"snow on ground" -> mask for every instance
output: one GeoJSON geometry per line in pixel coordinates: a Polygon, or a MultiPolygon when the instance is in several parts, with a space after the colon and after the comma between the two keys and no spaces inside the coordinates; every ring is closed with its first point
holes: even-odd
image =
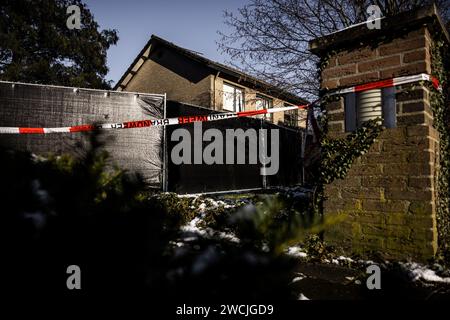
{"type": "Polygon", "coordinates": [[[195,217],[194,219],[189,222],[185,225],[181,227],[181,231],[186,232],[188,232],[196,234],[203,236],[206,235],[206,231],[198,225],[203,221],[200,217],[195,217]]]}
{"type": "Polygon", "coordinates": [[[48,161],[48,159],[40,155],[39,155],[32,153],[31,156],[31,160],[35,163],[44,162],[48,161]]]}
{"type": "Polygon", "coordinates": [[[339,262],[341,262],[346,263],[344,262],[350,263],[354,263],[354,260],[348,257],[342,256],[340,256],[335,259],[339,262]]]}
{"type": "MultiPolygon", "coordinates": [[[[214,238],[224,240],[235,243],[240,243],[240,239],[232,232],[216,231],[209,227],[202,227],[203,218],[197,217],[188,223],[181,227],[181,231],[186,235],[193,234],[197,236],[208,238],[214,238]]],[[[195,237],[190,236],[186,237],[183,237],[184,241],[194,240],[198,239],[195,237]]]]}
{"type": "Polygon", "coordinates": [[[297,272],[296,274],[298,275],[292,279],[291,284],[302,280],[306,278],[306,277],[307,276],[302,273],[297,272]]]}
{"type": "MultiPolygon", "coordinates": [[[[221,207],[230,208],[237,206],[227,202],[210,198],[205,198],[200,200],[195,201],[199,215],[190,221],[179,229],[184,233],[181,241],[172,243],[177,247],[183,247],[185,242],[196,240],[199,236],[207,238],[216,238],[236,243],[240,243],[240,239],[232,232],[218,231],[206,226],[204,219],[209,210],[221,207]]],[[[405,274],[406,272],[412,281],[416,281],[420,280],[425,282],[450,284],[450,277],[442,276],[428,267],[418,263],[412,262],[406,263],[399,263],[405,274]]],[[[376,263],[370,260],[364,260],[360,259],[356,261],[349,257],[343,256],[339,256],[326,259],[322,262],[345,266],[368,266],[376,263]]],[[[299,245],[287,247],[285,253],[291,257],[303,259],[308,258],[306,250],[299,245]]],[[[306,193],[302,190],[291,190],[292,196],[296,196],[304,197],[306,193]]],[[[292,283],[303,280],[305,276],[300,274],[293,278],[292,283]]],[[[299,294],[299,300],[309,300],[305,295],[299,294]]],[[[386,261],[385,266],[391,264],[386,261]]],[[[197,268],[201,269],[200,264],[197,268]]]]}
{"type": "MultiPolygon", "coordinates": [[[[177,194],[177,197],[182,198],[193,198],[195,202],[196,201],[197,201],[201,202],[199,206],[197,208],[200,212],[204,212],[206,208],[211,209],[217,208],[221,206],[222,206],[226,209],[235,207],[236,205],[232,203],[220,200],[217,200],[210,197],[207,197],[199,199],[199,197],[204,196],[201,194],[186,194],[188,195],[177,194]]],[[[195,206],[191,206],[192,209],[195,209],[195,206]]]]}
{"type": "MultiPolygon", "coordinates": [[[[435,270],[431,269],[427,266],[413,262],[409,262],[407,263],[399,263],[404,272],[406,273],[413,282],[420,280],[425,282],[434,283],[441,283],[450,284],[450,276],[444,276],[437,274],[435,270]]],[[[375,264],[379,264],[371,260],[363,260],[361,259],[356,261],[351,258],[342,256],[322,260],[323,263],[329,263],[349,267],[349,266],[358,267],[366,267],[375,264]]],[[[287,248],[286,254],[293,257],[304,259],[309,257],[303,248],[299,246],[292,246],[287,248]]],[[[446,274],[450,275],[450,270],[444,271],[441,266],[435,266],[434,268],[446,274]]],[[[388,267],[393,264],[385,260],[384,265],[388,267]]],[[[292,280],[292,282],[301,281],[298,276],[292,280]]]]}
{"type": "MultiPolygon", "coordinates": [[[[377,263],[373,262],[375,261],[369,260],[363,260],[361,259],[356,262],[360,265],[362,265],[369,266],[377,263]]],[[[387,261],[386,264],[388,263],[387,261]]]]}
{"type": "Polygon", "coordinates": [[[214,232],[214,235],[220,239],[229,241],[230,242],[236,243],[240,243],[240,239],[233,233],[231,232],[216,232],[218,231],[214,232]]]}
{"type": "Polygon", "coordinates": [[[287,248],[286,253],[287,255],[298,258],[305,258],[307,257],[307,253],[299,246],[292,246],[287,248]]]}
{"type": "MultiPolygon", "coordinates": [[[[199,215],[183,226],[179,229],[186,235],[192,234],[203,237],[208,238],[213,238],[220,239],[235,243],[240,243],[240,239],[232,232],[216,231],[209,227],[205,226],[204,219],[206,215],[208,210],[214,209],[219,207],[230,208],[235,207],[231,204],[228,204],[223,201],[219,200],[215,200],[210,198],[205,198],[207,199],[202,199],[200,203],[197,208],[199,215]]],[[[190,236],[182,238],[186,241],[193,240],[197,238],[190,236]]]]}
{"type": "Polygon", "coordinates": [[[230,204],[221,200],[216,200],[211,198],[207,198],[209,206],[213,208],[217,208],[221,206],[222,206],[226,209],[233,208],[237,205],[230,204]]]}
{"type": "Polygon", "coordinates": [[[437,275],[435,271],[424,266],[418,263],[409,262],[407,263],[399,263],[402,267],[408,274],[412,280],[412,281],[416,281],[421,280],[427,282],[443,283],[450,284],[450,277],[442,277],[437,275]]]}
{"type": "Polygon", "coordinates": [[[298,296],[298,300],[310,300],[310,299],[306,297],[303,293],[300,293],[299,298],[298,296]]]}

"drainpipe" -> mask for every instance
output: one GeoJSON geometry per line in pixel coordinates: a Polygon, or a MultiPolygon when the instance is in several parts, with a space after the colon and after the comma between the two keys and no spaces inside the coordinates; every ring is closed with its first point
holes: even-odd
{"type": "Polygon", "coordinates": [[[214,100],[213,110],[217,110],[216,103],[216,81],[219,75],[220,75],[220,71],[217,71],[214,77],[213,86],[213,102],[214,100]]]}
{"type": "Polygon", "coordinates": [[[307,111],[306,124],[305,129],[302,133],[301,150],[301,182],[302,186],[304,186],[306,181],[305,178],[305,155],[306,143],[308,134],[309,120],[312,110],[312,108],[308,108],[307,111]]]}

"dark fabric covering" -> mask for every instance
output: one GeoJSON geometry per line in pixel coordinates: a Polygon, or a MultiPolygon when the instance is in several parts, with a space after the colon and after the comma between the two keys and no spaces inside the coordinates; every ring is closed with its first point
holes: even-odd
{"type": "Polygon", "coordinates": [[[387,88],[383,88],[382,90],[383,98],[383,102],[382,106],[383,110],[383,125],[387,128],[395,128],[397,119],[396,118],[396,88],[394,87],[391,87],[387,88]]]}
{"type": "MultiPolygon", "coordinates": [[[[253,118],[239,118],[210,122],[202,122],[203,132],[210,128],[215,128],[220,130],[225,138],[225,129],[236,129],[240,128],[244,130],[252,128],[257,131],[262,128],[267,129],[279,129],[280,136],[279,147],[279,170],[277,174],[264,178],[260,173],[261,166],[258,159],[258,164],[235,164],[231,165],[221,164],[187,164],[175,165],[170,159],[172,148],[180,142],[171,140],[171,134],[178,128],[185,128],[194,136],[194,124],[185,124],[167,127],[168,159],[168,190],[179,193],[195,193],[237,190],[275,186],[285,186],[301,183],[301,162],[300,158],[301,140],[301,132],[278,126],[268,122],[253,118]]],[[[209,109],[168,100],[167,105],[167,117],[177,117],[181,115],[203,115],[217,112],[209,109]]],[[[246,159],[248,159],[248,142],[246,148],[246,159]]],[[[211,142],[203,142],[203,148],[211,142]]],[[[194,139],[192,139],[192,151],[194,148],[194,139]]],[[[270,140],[266,144],[270,147],[270,140]]],[[[269,147],[269,157],[271,152],[269,147]]]]}
{"type": "MultiPolygon", "coordinates": [[[[107,91],[80,89],[75,93],[73,88],[34,85],[4,82],[0,82],[0,126],[11,127],[61,127],[85,124],[123,122],[127,121],[162,118],[164,99],[160,96],[141,94],[136,98],[134,93],[120,92],[111,92],[105,97],[107,91]]],[[[124,169],[141,174],[150,187],[161,188],[162,170],[162,127],[157,127],[103,131],[99,139],[105,142],[104,148],[110,155],[110,165],[116,164],[124,169]]],[[[18,150],[26,150],[36,154],[43,155],[50,153],[58,155],[68,153],[80,157],[86,149],[89,137],[84,133],[55,133],[53,134],[20,135],[10,134],[0,134],[0,145],[18,150]]]]}
{"type": "MultiPolygon", "coordinates": [[[[81,89],[76,92],[71,88],[0,82],[0,126],[9,127],[63,127],[84,124],[122,122],[147,119],[158,119],[163,117],[163,97],[145,94],[141,94],[136,98],[134,93],[124,92],[110,92],[105,96],[106,91],[81,89]]],[[[188,129],[193,137],[194,124],[186,124],[167,127],[167,140],[168,190],[180,193],[195,193],[247,189],[289,185],[301,183],[301,163],[300,158],[301,132],[281,127],[268,122],[253,118],[240,118],[202,123],[203,131],[212,128],[218,129],[225,134],[226,129],[263,129],[279,129],[280,138],[279,145],[279,172],[275,175],[263,177],[260,173],[261,166],[259,160],[257,164],[209,165],[203,164],[190,164],[174,165],[170,158],[172,148],[179,142],[171,142],[171,132],[182,127],[188,129]]],[[[99,139],[105,143],[104,148],[110,155],[110,164],[142,175],[149,187],[162,189],[163,155],[163,127],[149,127],[131,129],[102,131],[99,139]]],[[[88,136],[84,133],[56,133],[52,134],[0,134],[0,146],[21,150],[25,150],[39,155],[68,153],[78,157],[83,155],[88,146],[88,136]]],[[[201,115],[218,112],[205,108],[169,101],[167,108],[167,117],[177,117],[181,115],[201,115]]],[[[249,148],[247,142],[246,148],[247,160],[249,148]]],[[[204,141],[203,148],[210,143],[204,141]]],[[[266,141],[268,147],[271,141],[266,141]]]]}
{"type": "Polygon", "coordinates": [[[354,93],[349,93],[344,96],[345,102],[345,113],[344,111],[345,117],[345,131],[347,132],[351,132],[356,130],[357,126],[357,114],[356,97],[356,93],[352,92],[354,93]]]}

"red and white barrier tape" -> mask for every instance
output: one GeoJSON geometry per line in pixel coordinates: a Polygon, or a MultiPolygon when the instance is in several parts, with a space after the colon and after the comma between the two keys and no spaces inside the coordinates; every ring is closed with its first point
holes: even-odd
{"type": "MultiPolygon", "coordinates": [[[[183,116],[175,118],[170,118],[151,120],[146,120],[132,121],[120,123],[108,123],[96,125],[81,125],[69,127],[45,128],[6,127],[0,127],[0,134],[38,134],[61,133],[84,132],[89,131],[109,129],[123,129],[149,127],[156,127],[183,124],[197,122],[205,122],[222,120],[226,119],[244,117],[274,113],[300,109],[306,109],[317,103],[317,101],[307,105],[274,108],[252,111],[233,112],[204,115],[190,116],[183,116]]],[[[438,80],[427,74],[418,74],[418,75],[399,77],[387,80],[378,81],[366,84],[338,90],[330,92],[326,95],[332,95],[349,93],[381,88],[396,86],[419,81],[431,81],[434,87],[438,90],[442,90],[438,80]]]]}
{"type": "Polygon", "coordinates": [[[174,125],[191,123],[196,122],[205,122],[250,116],[261,115],[292,110],[307,109],[308,105],[304,105],[300,106],[295,106],[274,108],[252,111],[234,112],[211,114],[207,115],[187,116],[182,116],[174,118],[170,118],[150,120],[146,120],[132,121],[120,123],[109,123],[94,125],[81,125],[69,127],[45,128],[4,127],[0,127],[0,134],[38,134],[61,133],[84,132],[89,131],[111,129],[124,129],[150,127],[156,127],[174,125]]]}
{"type": "Polygon", "coordinates": [[[422,74],[417,75],[400,77],[368,83],[368,84],[359,85],[351,87],[330,92],[329,95],[344,94],[348,93],[359,92],[373,89],[386,88],[415,82],[422,81],[430,81],[433,85],[436,90],[441,91],[442,89],[437,78],[431,76],[427,74],[422,74]]]}

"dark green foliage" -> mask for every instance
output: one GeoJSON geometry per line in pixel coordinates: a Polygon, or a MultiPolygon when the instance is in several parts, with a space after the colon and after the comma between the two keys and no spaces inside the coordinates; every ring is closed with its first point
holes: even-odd
{"type": "Polygon", "coordinates": [[[9,245],[4,257],[7,279],[5,286],[13,294],[58,293],[65,289],[65,269],[72,264],[78,264],[84,272],[84,289],[88,292],[107,292],[111,290],[143,290],[148,286],[157,286],[165,269],[163,255],[168,243],[177,233],[181,219],[177,216],[167,216],[158,203],[148,197],[140,177],[131,175],[117,169],[106,169],[106,154],[99,150],[94,138],[92,147],[81,160],[76,160],[66,157],[53,157],[48,160],[33,159],[29,154],[2,150],[0,155],[2,183],[0,187],[0,201],[2,205],[2,234],[6,236],[9,245]]]}
{"type": "Polygon", "coordinates": [[[440,84],[444,86],[443,92],[439,92],[429,84],[431,107],[433,111],[434,122],[433,124],[439,134],[439,151],[440,155],[439,162],[439,173],[437,183],[437,202],[436,213],[438,228],[438,237],[440,252],[447,264],[450,264],[450,167],[450,109],[449,105],[450,103],[448,87],[450,64],[449,46],[446,39],[434,39],[432,47],[432,67],[433,75],[438,79],[440,84]]]}
{"type": "Polygon", "coordinates": [[[322,228],[322,220],[316,215],[314,215],[311,209],[311,203],[309,198],[297,198],[281,193],[273,195],[260,195],[254,199],[254,204],[243,207],[230,217],[229,222],[238,235],[242,242],[259,248],[266,247],[266,250],[272,254],[280,256],[288,246],[302,242],[309,232],[317,232],[317,228],[322,228]]]}
{"type": "Polygon", "coordinates": [[[85,4],[80,0],[40,0],[36,1],[24,0],[4,0],[0,8],[0,76],[1,80],[95,88],[103,89],[111,87],[105,79],[108,70],[106,62],[107,49],[118,42],[118,38],[115,30],[99,30],[99,26],[85,4]],[[66,23],[69,16],[66,11],[70,5],[77,5],[81,12],[81,30],[67,28],[66,23]]]}
{"type": "Polygon", "coordinates": [[[191,246],[178,248],[171,261],[171,269],[167,274],[168,284],[161,293],[166,296],[188,302],[198,301],[207,302],[214,302],[231,300],[242,301],[284,301],[297,298],[289,287],[296,261],[285,256],[276,256],[248,246],[238,246],[216,239],[199,238],[198,240],[191,242],[191,246]]]}
{"type": "Polygon", "coordinates": [[[176,216],[180,218],[182,223],[185,224],[189,222],[196,217],[202,216],[202,227],[206,226],[219,229],[225,225],[227,220],[230,216],[233,213],[243,204],[238,201],[233,203],[233,206],[226,208],[221,202],[219,205],[211,203],[211,200],[203,196],[190,197],[181,197],[174,193],[156,193],[152,198],[168,216],[176,216]]]}
{"type": "MultiPolygon", "coordinates": [[[[321,158],[318,164],[312,168],[313,173],[317,178],[317,184],[316,195],[313,200],[316,212],[322,212],[321,208],[324,197],[323,193],[324,185],[332,183],[336,179],[344,179],[355,159],[367,152],[378,136],[383,129],[380,123],[381,119],[374,119],[366,122],[359,128],[355,131],[349,134],[345,138],[337,139],[333,139],[324,134],[321,136],[321,158]]],[[[325,133],[327,132],[326,128],[327,120],[325,116],[321,116],[320,121],[325,129],[325,133]]]]}
{"type": "Polygon", "coordinates": [[[382,126],[380,125],[381,119],[374,119],[368,121],[355,131],[348,135],[343,139],[331,139],[326,136],[322,138],[321,145],[322,157],[318,175],[319,173],[319,181],[324,184],[328,184],[332,182],[336,179],[343,179],[349,170],[355,159],[367,152],[382,130],[382,126]]]}
{"type": "MultiPolygon", "coordinates": [[[[82,273],[82,294],[91,297],[114,295],[129,296],[145,294],[160,299],[170,298],[195,299],[222,299],[228,297],[247,299],[286,299],[292,297],[288,285],[294,261],[290,258],[263,251],[255,245],[236,244],[218,237],[214,238],[180,232],[180,226],[199,214],[200,203],[208,227],[214,227],[219,231],[228,230],[226,226],[219,226],[233,215],[233,209],[202,198],[180,198],[172,194],[154,194],[146,190],[139,177],[123,171],[106,166],[108,156],[100,150],[95,136],[91,147],[80,160],[66,156],[42,158],[25,153],[0,150],[2,184],[0,186],[0,201],[2,205],[2,233],[8,240],[8,247],[4,254],[5,280],[1,286],[11,296],[37,296],[58,295],[68,292],[65,286],[67,277],[66,268],[73,264],[80,266],[82,273]],[[172,245],[180,241],[184,244],[180,247],[172,245]],[[195,240],[182,240],[185,235],[195,240]]],[[[269,235],[275,232],[275,227],[269,227],[269,235]]],[[[293,220],[278,217],[286,223],[293,220]]]]}
{"type": "Polygon", "coordinates": [[[232,208],[227,208],[222,204],[215,206],[211,207],[208,198],[205,203],[210,205],[207,205],[203,219],[206,225],[212,228],[219,229],[226,225],[229,218],[231,214],[237,211],[236,210],[244,204],[237,202],[234,203],[232,208]]]}
{"type": "Polygon", "coordinates": [[[160,210],[164,212],[168,216],[174,217],[178,217],[181,219],[181,223],[184,224],[188,222],[194,218],[198,213],[195,206],[193,204],[193,199],[188,197],[182,198],[178,197],[175,193],[166,193],[162,194],[155,194],[152,200],[156,203],[160,210]]]}
{"type": "Polygon", "coordinates": [[[327,249],[324,244],[321,238],[317,235],[310,235],[312,236],[308,237],[305,243],[305,248],[307,253],[310,260],[316,260],[321,261],[325,257],[327,253],[327,249]]]}

